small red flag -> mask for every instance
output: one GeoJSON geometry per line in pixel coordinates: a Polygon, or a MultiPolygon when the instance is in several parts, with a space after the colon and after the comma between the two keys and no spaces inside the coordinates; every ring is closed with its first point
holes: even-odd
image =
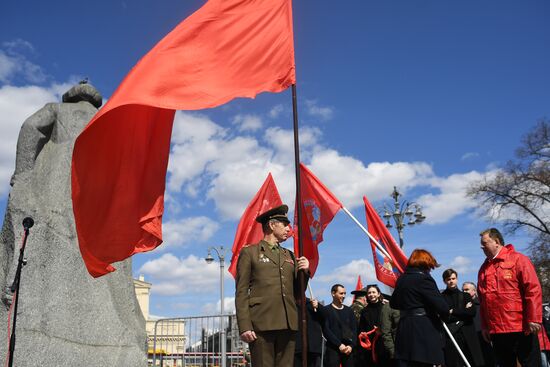
{"type": "Polygon", "coordinates": [[[262,225],[254,220],[256,217],[269,209],[282,205],[282,201],[274,181],[270,172],[261,187],[245,210],[240,220],[235,237],[232,249],[233,253],[228,271],[235,277],[239,253],[244,245],[248,244],[257,244],[263,237],[262,225]]]}
{"type": "MultiPolygon", "coordinates": [[[[303,241],[303,254],[299,254],[298,236],[295,235],[294,249],[295,253],[305,257],[309,260],[310,266],[310,276],[313,277],[319,262],[319,256],[317,246],[323,239],[323,233],[327,225],[331,222],[335,215],[343,206],[340,202],[323,184],[304,164],[300,163],[301,195],[301,201],[303,217],[302,220],[302,228],[298,228],[303,233],[302,237],[303,241]]],[[[295,210],[295,227],[297,228],[297,210],[295,210]]]]}
{"type": "Polygon", "coordinates": [[[259,92],[282,92],[295,82],[295,73],[291,0],[209,0],[204,6],[182,22],[137,63],[105,105],[90,122],[75,142],[72,160],[72,197],[78,241],[85,265],[92,276],[97,277],[115,270],[110,264],[124,259],[135,253],[152,250],[163,242],[161,226],[164,204],[165,177],[170,147],[170,137],[175,110],[195,110],[218,106],[238,97],[255,97],[259,92]]]}
{"type": "Polygon", "coordinates": [[[368,231],[386,251],[391,256],[391,260],[375,247],[374,241],[370,240],[377,279],[383,283],[391,287],[395,287],[396,280],[403,272],[407,264],[408,260],[402,250],[397,244],[384,224],[382,220],[365,196],[363,198],[365,206],[368,231]]]}
{"type": "MultiPolygon", "coordinates": [[[[361,279],[361,277],[359,274],[358,277],[357,283],[355,289],[356,290],[361,290],[363,287],[361,279]]],[[[353,301],[351,302],[355,301],[356,296],[354,294],[353,301]]]]}

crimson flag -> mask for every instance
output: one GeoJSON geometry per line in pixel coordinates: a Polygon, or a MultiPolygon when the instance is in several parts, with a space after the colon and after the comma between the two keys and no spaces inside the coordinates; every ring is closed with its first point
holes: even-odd
{"type": "Polygon", "coordinates": [[[319,258],[317,246],[323,239],[323,232],[328,224],[331,222],[338,210],[344,206],[341,203],[323,184],[304,164],[300,163],[301,197],[302,213],[304,213],[302,220],[302,228],[297,228],[297,210],[295,210],[295,227],[302,231],[303,249],[303,254],[299,254],[299,245],[297,240],[298,236],[294,235],[294,252],[300,256],[305,256],[309,261],[310,276],[313,277],[319,262],[319,258]]]}
{"type": "Polygon", "coordinates": [[[231,263],[228,270],[235,278],[236,274],[238,257],[242,247],[248,244],[256,244],[264,237],[261,223],[256,222],[255,218],[259,215],[272,208],[282,205],[282,201],[274,181],[270,172],[261,187],[245,210],[240,220],[233,244],[231,263]]]}
{"type": "MultiPolygon", "coordinates": [[[[362,276],[358,275],[358,279],[356,285],[355,290],[361,290],[363,287],[361,279],[361,277],[362,276]]],[[[351,302],[355,301],[356,296],[354,294],[353,301],[351,302]]]]}
{"type": "Polygon", "coordinates": [[[402,250],[397,244],[384,224],[382,220],[365,196],[363,198],[365,206],[368,231],[386,251],[391,257],[389,258],[376,248],[373,239],[370,240],[377,279],[383,283],[391,287],[395,287],[397,278],[402,274],[407,264],[408,260],[402,250]]]}
{"type": "Polygon", "coordinates": [[[152,250],[162,243],[162,217],[164,209],[164,190],[174,110],[194,110],[215,107],[238,97],[254,97],[263,91],[278,92],[283,91],[295,82],[295,72],[291,0],[209,0],[205,5],[181,23],[147,53],[129,73],[106,104],[90,122],[76,140],[72,160],[72,197],[78,241],[85,265],[92,276],[97,277],[115,270],[110,264],[124,259],[135,253],[152,250]]]}

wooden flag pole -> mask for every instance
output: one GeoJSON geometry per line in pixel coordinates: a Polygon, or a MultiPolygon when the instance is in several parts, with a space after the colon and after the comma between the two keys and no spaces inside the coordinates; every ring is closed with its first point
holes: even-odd
{"type": "MultiPolygon", "coordinates": [[[[296,212],[298,231],[298,246],[299,252],[296,257],[303,257],[302,224],[302,212],[301,189],[300,164],[299,145],[298,113],[297,108],[297,100],[296,85],[292,84],[292,91],[293,117],[294,144],[296,187],[296,212]]],[[[301,306],[300,310],[301,310],[299,323],[300,325],[302,345],[302,367],[307,367],[307,353],[308,349],[307,338],[307,328],[305,287],[306,281],[305,276],[305,272],[301,271],[298,273],[300,294],[298,295],[301,306]]]]}

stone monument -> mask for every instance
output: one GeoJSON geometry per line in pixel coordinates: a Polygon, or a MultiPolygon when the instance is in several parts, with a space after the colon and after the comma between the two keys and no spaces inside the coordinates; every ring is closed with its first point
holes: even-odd
{"type": "Polygon", "coordinates": [[[27,241],[25,253],[28,263],[22,270],[19,296],[14,359],[14,366],[21,367],[39,366],[44,367],[82,366],[89,367],[138,367],[147,365],[145,322],[134,292],[130,259],[116,264],[117,271],[96,279],[88,274],[79,251],[71,202],[71,159],[74,142],[79,133],[95,114],[102,103],[102,97],[92,85],[82,82],[63,94],[63,103],[49,103],[26,120],[21,128],[17,145],[16,166],[0,238],[0,357],[3,365],[8,351],[8,316],[13,297],[9,288],[14,279],[23,232],[22,219],[30,215],[35,221],[27,241]]]}

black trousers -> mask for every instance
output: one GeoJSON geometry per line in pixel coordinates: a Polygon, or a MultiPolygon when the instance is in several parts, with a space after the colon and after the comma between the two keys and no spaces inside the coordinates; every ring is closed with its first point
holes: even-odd
{"type": "Polygon", "coordinates": [[[520,331],[515,333],[491,334],[491,339],[497,362],[500,367],[516,367],[516,360],[520,363],[522,367],[541,367],[541,354],[537,334],[532,334],[526,335],[520,331]]]}
{"type": "Polygon", "coordinates": [[[346,355],[328,346],[327,345],[325,352],[323,367],[339,367],[341,364],[341,367],[354,367],[353,358],[353,353],[346,355]]]}

